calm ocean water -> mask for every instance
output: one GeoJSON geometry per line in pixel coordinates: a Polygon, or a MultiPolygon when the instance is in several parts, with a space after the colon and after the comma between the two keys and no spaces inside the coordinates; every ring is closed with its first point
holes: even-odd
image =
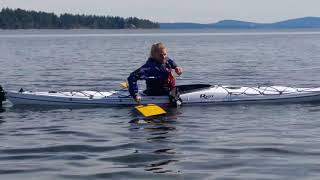
{"type": "MultiPolygon", "coordinates": [[[[168,109],[168,115],[147,122],[130,108],[49,109],[12,107],[7,101],[0,111],[0,179],[34,179],[38,180],[63,179],[247,179],[318,179],[320,170],[320,104],[263,105],[195,106],[168,109]]],[[[7,90],[18,90],[22,87],[27,90],[39,91],[58,90],[110,90],[119,89],[119,83],[126,79],[129,73],[137,68],[145,62],[151,44],[160,41],[167,45],[169,56],[185,69],[185,73],[178,79],[178,84],[203,83],[227,85],[281,85],[299,87],[320,87],[320,29],[310,31],[301,30],[283,31],[239,31],[183,30],[171,31],[159,30],[125,30],[121,31],[101,30],[34,30],[0,31],[0,84],[7,90]]]]}

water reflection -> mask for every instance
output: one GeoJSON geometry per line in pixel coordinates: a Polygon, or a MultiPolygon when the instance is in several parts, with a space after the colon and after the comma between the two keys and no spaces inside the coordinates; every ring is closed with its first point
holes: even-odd
{"type": "MultiPolygon", "coordinates": [[[[5,111],[5,110],[0,104],[0,113],[6,112],[5,111]]],[[[2,120],[3,118],[1,115],[0,117],[0,124],[4,123],[6,121],[2,120]]]]}
{"type": "Polygon", "coordinates": [[[174,163],[178,162],[176,154],[177,154],[176,149],[172,145],[172,140],[175,139],[174,134],[176,130],[176,123],[175,118],[164,116],[165,117],[147,118],[137,118],[130,121],[130,126],[129,130],[133,132],[131,139],[138,144],[145,144],[145,148],[143,145],[141,149],[136,151],[135,153],[143,153],[151,155],[150,159],[146,159],[145,162],[148,162],[143,165],[144,170],[148,172],[165,174],[163,173],[178,173],[174,167],[174,163]]]}
{"type": "Polygon", "coordinates": [[[173,162],[177,162],[179,160],[165,160],[163,161],[162,161],[155,163],[150,164],[149,166],[145,168],[145,171],[149,171],[155,173],[166,173],[173,172],[173,171],[168,169],[164,169],[163,165],[164,166],[168,165],[173,162]]]}
{"type": "Polygon", "coordinates": [[[5,110],[0,104],[0,113],[1,113],[5,112],[5,110]]]}

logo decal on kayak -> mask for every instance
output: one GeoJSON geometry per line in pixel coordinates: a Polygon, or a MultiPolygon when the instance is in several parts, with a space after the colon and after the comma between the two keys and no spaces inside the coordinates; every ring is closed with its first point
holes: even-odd
{"type": "Polygon", "coordinates": [[[200,94],[200,99],[213,99],[216,97],[213,95],[200,94]]]}

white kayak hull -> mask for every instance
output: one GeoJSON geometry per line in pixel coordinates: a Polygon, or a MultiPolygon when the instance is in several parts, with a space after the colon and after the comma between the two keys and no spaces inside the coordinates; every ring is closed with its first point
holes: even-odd
{"type": "MultiPolygon", "coordinates": [[[[194,104],[240,104],[263,103],[293,103],[316,102],[320,102],[320,88],[294,88],[281,86],[259,87],[241,87],[219,86],[212,86],[207,88],[200,88],[192,90],[188,92],[183,92],[180,96],[183,105],[194,104]]],[[[96,91],[84,91],[62,92],[31,92],[27,91],[23,92],[6,92],[7,99],[14,105],[34,105],[57,106],[103,106],[126,105],[133,105],[137,104],[129,94],[127,90],[121,90],[117,91],[108,91],[104,92],[96,91]]],[[[169,98],[166,96],[146,96],[141,92],[142,99],[141,104],[169,104],[169,98]]]]}

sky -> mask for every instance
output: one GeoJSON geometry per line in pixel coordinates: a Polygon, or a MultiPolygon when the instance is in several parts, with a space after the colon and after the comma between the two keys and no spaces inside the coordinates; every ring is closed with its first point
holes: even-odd
{"type": "Polygon", "coordinates": [[[65,13],[95,15],[106,15],[128,17],[135,17],[147,19],[158,22],[184,22],[207,23],[211,23],[227,19],[241,20],[266,23],[275,22],[288,19],[309,16],[316,16],[320,17],[320,0],[163,0],[159,1],[149,0],[0,0],[0,8],[6,7],[49,12],[53,12],[57,14],[65,13]]]}

